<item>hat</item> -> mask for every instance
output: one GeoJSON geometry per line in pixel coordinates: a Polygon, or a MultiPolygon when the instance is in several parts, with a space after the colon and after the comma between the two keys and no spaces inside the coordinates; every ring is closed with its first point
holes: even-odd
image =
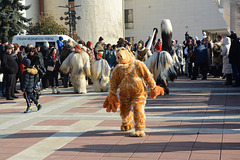
{"type": "Polygon", "coordinates": [[[230,35],[231,40],[232,39],[236,39],[237,37],[237,35],[238,34],[234,33],[230,35]]]}
{"type": "Polygon", "coordinates": [[[97,55],[99,55],[102,59],[102,53],[98,52],[97,55]]]}
{"type": "Polygon", "coordinates": [[[81,48],[79,44],[75,45],[75,47],[79,49],[81,52],[81,48]]]}
{"type": "Polygon", "coordinates": [[[64,39],[63,38],[61,35],[59,38],[60,41],[64,39]]]}
{"type": "Polygon", "coordinates": [[[44,42],[43,46],[47,47],[48,48],[49,48],[49,44],[47,40],[44,40],[44,42]]]}
{"type": "Polygon", "coordinates": [[[88,48],[91,44],[92,46],[92,42],[88,41],[87,44],[88,48]]]}
{"type": "Polygon", "coordinates": [[[163,50],[162,49],[162,45],[160,44],[159,44],[155,46],[155,49],[159,51],[163,50]]]}
{"type": "Polygon", "coordinates": [[[2,37],[2,41],[1,39],[2,43],[4,43],[8,42],[8,41],[7,37],[2,37]]]}
{"type": "Polygon", "coordinates": [[[29,67],[31,63],[31,60],[27,58],[23,58],[22,63],[25,67],[29,67]]]}
{"type": "Polygon", "coordinates": [[[8,49],[10,49],[15,48],[10,45],[6,45],[5,47],[6,51],[8,49]]]}
{"type": "Polygon", "coordinates": [[[99,41],[105,40],[101,37],[99,37],[99,41]]]}

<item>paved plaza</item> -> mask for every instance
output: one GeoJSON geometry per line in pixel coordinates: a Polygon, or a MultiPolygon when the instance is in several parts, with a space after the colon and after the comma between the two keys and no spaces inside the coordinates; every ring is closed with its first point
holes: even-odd
{"type": "Polygon", "coordinates": [[[32,107],[33,112],[28,114],[23,113],[26,108],[26,104],[21,94],[19,94],[20,98],[10,102],[0,97],[0,160],[68,160],[240,160],[240,88],[234,88],[223,84],[225,80],[213,78],[206,80],[200,80],[192,81],[184,77],[179,77],[174,83],[170,83],[170,94],[165,96],[159,96],[153,100],[148,98],[145,109],[147,118],[146,125],[146,137],[129,137],[131,131],[127,132],[120,131],[121,121],[119,113],[107,113],[102,107],[103,102],[108,92],[100,93],[93,92],[92,86],[88,86],[88,93],[84,95],[73,94],[73,88],[61,88],[61,94],[51,94],[51,89],[43,90],[39,101],[43,106],[42,110],[37,112],[35,106],[32,107]]]}

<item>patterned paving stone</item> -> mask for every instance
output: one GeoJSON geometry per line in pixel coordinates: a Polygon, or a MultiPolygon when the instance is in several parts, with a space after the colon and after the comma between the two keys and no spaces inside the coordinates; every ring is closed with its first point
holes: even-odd
{"type": "Polygon", "coordinates": [[[64,112],[66,113],[95,113],[101,110],[100,108],[73,108],[71,109],[64,112]]]}
{"type": "Polygon", "coordinates": [[[61,94],[57,95],[50,94],[50,90],[43,90],[40,101],[45,107],[41,111],[28,114],[21,114],[25,109],[25,102],[20,94],[20,98],[12,102],[8,102],[4,99],[0,97],[0,127],[4,129],[0,131],[0,152],[0,159],[7,159],[11,160],[20,159],[28,160],[37,159],[67,159],[76,160],[80,159],[115,160],[138,160],[145,159],[172,160],[176,159],[181,160],[208,159],[215,160],[226,160],[239,159],[240,141],[240,118],[239,114],[240,108],[240,88],[233,88],[229,86],[222,85],[223,80],[210,78],[206,81],[192,81],[183,77],[179,77],[177,81],[173,83],[169,82],[170,90],[170,94],[165,96],[159,96],[153,100],[148,97],[145,110],[147,115],[146,126],[146,137],[130,137],[130,132],[134,131],[134,127],[131,131],[125,132],[120,131],[121,121],[119,113],[108,113],[101,107],[105,98],[108,93],[94,93],[91,85],[87,87],[89,91],[86,95],[73,94],[72,88],[61,88],[61,94]]]}
{"type": "Polygon", "coordinates": [[[39,142],[48,137],[56,133],[56,131],[44,130],[45,131],[39,130],[29,130],[27,131],[20,131],[16,133],[10,135],[2,139],[0,139],[0,144],[4,144],[0,146],[0,157],[5,157],[6,159],[11,157],[16,154],[19,153],[24,150],[39,142]]]}
{"type": "Polygon", "coordinates": [[[40,122],[34,125],[37,126],[70,126],[75,123],[79,121],[77,120],[45,120],[41,122],[40,122]]]}

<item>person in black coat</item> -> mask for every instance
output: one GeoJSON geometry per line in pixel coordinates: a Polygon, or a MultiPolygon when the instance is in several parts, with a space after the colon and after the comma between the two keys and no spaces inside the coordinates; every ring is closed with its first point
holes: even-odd
{"type": "Polygon", "coordinates": [[[31,99],[36,105],[38,110],[40,110],[42,106],[40,105],[33,95],[34,83],[34,75],[36,75],[38,71],[37,70],[35,67],[31,67],[30,65],[31,63],[30,59],[26,58],[25,57],[22,61],[23,67],[24,67],[23,74],[22,89],[23,95],[27,103],[27,108],[25,112],[23,113],[30,113],[32,111],[31,106],[31,99]]]}
{"type": "Polygon", "coordinates": [[[7,45],[5,48],[5,52],[2,56],[2,60],[1,64],[5,78],[6,78],[6,99],[9,100],[14,100],[14,98],[18,98],[14,93],[14,88],[16,81],[16,75],[18,71],[18,64],[13,56],[11,55],[13,47],[11,45],[7,45]]]}
{"type": "MultiPolygon", "coordinates": [[[[0,63],[1,65],[1,60],[3,55],[5,52],[5,46],[9,44],[7,43],[9,43],[7,38],[5,36],[3,37],[2,38],[1,42],[2,44],[0,46],[0,63]]],[[[6,89],[6,79],[3,75],[2,82],[0,82],[0,87],[2,92],[2,96],[5,97],[6,97],[6,93],[5,95],[6,89]]],[[[3,73],[3,70],[1,66],[0,67],[0,73],[3,73]]]]}
{"type": "Polygon", "coordinates": [[[234,33],[230,35],[231,40],[231,44],[229,54],[229,63],[232,64],[233,78],[235,80],[235,84],[233,84],[233,87],[239,87],[240,85],[240,40],[235,33],[234,33]]]}
{"type": "MultiPolygon", "coordinates": [[[[40,52],[42,53],[44,62],[45,68],[47,68],[46,61],[47,61],[47,57],[48,57],[50,52],[49,47],[49,43],[46,41],[45,41],[43,46],[40,48],[40,52]]],[[[42,78],[42,87],[43,89],[48,88],[49,84],[48,83],[48,79],[46,75],[45,74],[42,78]]]]}

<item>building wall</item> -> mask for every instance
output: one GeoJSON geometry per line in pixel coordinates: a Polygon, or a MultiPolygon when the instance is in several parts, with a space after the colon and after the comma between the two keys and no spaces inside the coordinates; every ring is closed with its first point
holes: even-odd
{"type": "Polygon", "coordinates": [[[101,35],[104,39],[105,43],[109,43],[114,44],[117,42],[119,37],[123,37],[124,30],[123,15],[123,1],[121,0],[75,0],[75,5],[81,5],[81,7],[79,7],[75,8],[77,16],[81,16],[81,20],[77,20],[77,33],[80,38],[85,41],[91,41],[95,45],[101,35]]]}
{"type": "Polygon", "coordinates": [[[55,20],[58,24],[63,25],[67,28],[68,28],[68,25],[65,25],[65,22],[67,21],[63,20],[61,22],[60,18],[61,16],[63,17],[67,17],[64,14],[64,12],[68,12],[68,9],[66,8],[61,8],[57,6],[64,6],[68,5],[68,0],[44,0],[44,14],[46,14],[50,16],[53,16],[55,20]]]}
{"type": "MultiPolygon", "coordinates": [[[[160,30],[160,26],[162,19],[170,19],[172,23],[173,29],[173,39],[178,39],[181,43],[184,39],[184,35],[186,31],[189,31],[190,35],[194,37],[196,36],[201,38],[202,32],[204,30],[226,29],[227,25],[224,20],[223,16],[219,11],[215,0],[153,0],[147,0],[149,1],[141,0],[125,0],[125,9],[133,9],[134,19],[134,29],[125,29],[125,36],[129,37],[133,36],[136,42],[141,39],[145,41],[152,32],[154,26],[160,30]]],[[[158,34],[158,38],[161,36],[158,34]]]]}
{"type": "Polygon", "coordinates": [[[25,5],[30,5],[31,3],[31,6],[28,10],[23,12],[26,18],[32,18],[32,22],[31,20],[32,23],[36,23],[38,20],[40,13],[39,4],[39,0],[22,0],[24,1],[20,1],[25,5]]]}
{"type": "Polygon", "coordinates": [[[231,30],[233,30],[238,34],[236,35],[240,36],[240,1],[238,0],[231,0],[230,5],[230,20],[231,30]]]}

